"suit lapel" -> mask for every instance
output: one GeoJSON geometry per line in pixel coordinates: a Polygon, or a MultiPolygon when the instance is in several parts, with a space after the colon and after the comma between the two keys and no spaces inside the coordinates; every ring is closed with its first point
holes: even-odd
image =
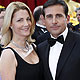
{"type": "Polygon", "coordinates": [[[49,76],[49,80],[52,80],[52,76],[49,68],[49,57],[50,45],[48,42],[47,40],[47,46],[45,46],[44,50],[45,48],[44,53],[45,53],[44,57],[45,55],[44,60],[45,66],[44,64],[45,68],[45,71],[47,75],[45,76],[49,76]]]}
{"type": "Polygon", "coordinates": [[[72,32],[69,31],[64,44],[63,47],[63,49],[62,49],[60,57],[58,62],[56,74],[56,80],[59,80],[57,78],[59,77],[62,70],[66,63],[66,61],[67,61],[69,56],[70,56],[72,48],[74,47],[75,41],[74,37],[73,36],[72,32]]]}

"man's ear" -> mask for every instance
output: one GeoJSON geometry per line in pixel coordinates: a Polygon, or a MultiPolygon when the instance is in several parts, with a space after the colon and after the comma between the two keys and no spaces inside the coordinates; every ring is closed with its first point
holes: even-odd
{"type": "Polygon", "coordinates": [[[70,16],[68,14],[67,19],[67,25],[70,21],[70,16]]]}
{"type": "Polygon", "coordinates": [[[40,15],[40,17],[43,23],[44,26],[45,24],[45,20],[43,15],[40,15]]]}

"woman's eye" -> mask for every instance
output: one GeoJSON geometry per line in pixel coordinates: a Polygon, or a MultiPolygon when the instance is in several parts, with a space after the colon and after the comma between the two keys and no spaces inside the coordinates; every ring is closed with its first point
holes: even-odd
{"type": "Polygon", "coordinates": [[[19,19],[19,20],[16,21],[19,22],[23,21],[23,19],[19,19]]]}
{"type": "Polygon", "coordinates": [[[30,21],[31,21],[31,18],[28,18],[25,20],[30,21]]]}

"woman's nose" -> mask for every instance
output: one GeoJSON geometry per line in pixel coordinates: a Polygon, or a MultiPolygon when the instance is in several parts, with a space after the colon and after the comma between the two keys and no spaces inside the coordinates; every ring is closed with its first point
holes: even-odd
{"type": "Polygon", "coordinates": [[[28,24],[28,23],[25,19],[24,24],[26,27],[28,24]]]}

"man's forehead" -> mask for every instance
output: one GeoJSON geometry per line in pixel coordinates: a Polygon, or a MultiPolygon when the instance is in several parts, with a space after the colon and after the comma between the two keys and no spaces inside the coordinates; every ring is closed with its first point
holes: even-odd
{"type": "Polygon", "coordinates": [[[44,9],[46,15],[47,12],[47,14],[54,13],[64,13],[64,9],[62,5],[53,5],[51,6],[50,6],[44,9]]]}

